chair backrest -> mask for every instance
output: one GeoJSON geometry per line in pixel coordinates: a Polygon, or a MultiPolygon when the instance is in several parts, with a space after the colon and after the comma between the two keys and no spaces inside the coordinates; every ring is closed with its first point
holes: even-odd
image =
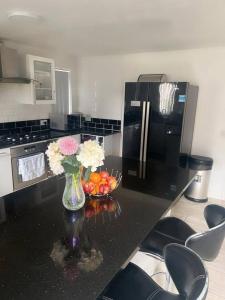
{"type": "Polygon", "coordinates": [[[188,248],[184,246],[177,244],[168,244],[164,249],[164,256],[166,265],[169,272],[179,293],[184,299],[195,300],[201,300],[205,299],[207,294],[208,288],[208,275],[206,270],[201,259],[195,252],[188,248]]]}
{"type": "Polygon", "coordinates": [[[206,206],[204,212],[204,216],[208,225],[209,228],[212,228],[219,225],[225,221],[225,207],[220,206],[218,205],[213,204],[206,206]]]}
{"type": "Polygon", "coordinates": [[[202,233],[197,233],[189,237],[186,241],[185,245],[193,250],[200,255],[202,259],[210,261],[214,260],[217,256],[219,252],[225,237],[225,208],[221,206],[215,205],[208,205],[204,211],[204,215],[207,223],[210,229],[202,233]]]}

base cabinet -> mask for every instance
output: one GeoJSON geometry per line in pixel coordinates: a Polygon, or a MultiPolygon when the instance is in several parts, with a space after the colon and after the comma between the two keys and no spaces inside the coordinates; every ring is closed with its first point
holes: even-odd
{"type": "Polygon", "coordinates": [[[13,192],[13,188],[12,169],[11,162],[10,149],[8,148],[4,149],[0,149],[0,197],[1,197],[10,193],[13,192]]]}
{"type": "Polygon", "coordinates": [[[114,156],[120,156],[120,149],[121,133],[116,133],[118,134],[115,134],[107,136],[104,137],[104,144],[105,156],[113,155],[114,156]]]}
{"type": "Polygon", "coordinates": [[[76,140],[80,145],[81,137],[80,139],[80,134],[75,134],[77,135],[73,135],[70,137],[74,137],[72,138],[76,139],[76,140]]]}

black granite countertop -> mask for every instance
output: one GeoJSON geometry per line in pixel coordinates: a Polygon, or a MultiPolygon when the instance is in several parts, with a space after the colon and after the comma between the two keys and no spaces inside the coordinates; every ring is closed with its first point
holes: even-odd
{"type": "Polygon", "coordinates": [[[195,171],[190,171],[186,168],[170,167],[158,162],[150,162],[144,165],[138,162],[109,156],[106,160],[106,167],[121,170],[123,176],[119,188],[112,193],[112,198],[98,199],[87,199],[84,208],[74,213],[66,211],[63,207],[61,202],[64,185],[64,177],[54,177],[33,186],[6,196],[0,200],[0,291],[1,299],[34,299],[63,300],[78,299],[82,300],[95,299],[150,231],[157,222],[178,200],[195,175],[195,171]]]}
{"type": "Polygon", "coordinates": [[[117,131],[110,130],[98,129],[88,129],[84,127],[83,129],[82,127],[80,128],[73,129],[62,131],[64,130],[51,130],[51,134],[55,134],[53,133],[56,132],[59,134],[69,135],[74,134],[86,134],[102,136],[106,136],[113,135],[121,132],[117,131]]]}
{"type": "Polygon", "coordinates": [[[78,128],[80,129],[64,130],[56,130],[52,129],[44,131],[36,132],[32,133],[37,136],[37,138],[36,139],[32,139],[25,141],[24,139],[21,143],[18,139],[15,143],[4,142],[0,142],[0,149],[9,148],[32,143],[39,142],[47,140],[55,139],[66,136],[80,134],[86,134],[102,136],[108,136],[116,134],[121,132],[99,129],[93,130],[82,128],[78,128]]]}

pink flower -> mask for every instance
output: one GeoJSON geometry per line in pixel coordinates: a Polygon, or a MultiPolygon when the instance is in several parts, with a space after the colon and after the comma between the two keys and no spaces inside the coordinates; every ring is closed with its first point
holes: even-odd
{"type": "Polygon", "coordinates": [[[74,138],[70,137],[66,137],[64,138],[60,138],[58,141],[60,152],[64,155],[72,155],[76,153],[78,149],[79,145],[77,141],[74,138]]]}

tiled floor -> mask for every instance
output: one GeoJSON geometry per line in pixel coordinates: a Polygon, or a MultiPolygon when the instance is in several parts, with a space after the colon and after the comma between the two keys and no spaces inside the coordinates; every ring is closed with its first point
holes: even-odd
{"type": "MultiPolygon", "coordinates": [[[[224,206],[225,208],[225,201],[214,200],[210,200],[206,203],[202,204],[189,201],[182,197],[182,198],[175,207],[171,210],[171,216],[175,216],[181,218],[186,222],[191,225],[191,227],[197,231],[204,231],[207,227],[204,218],[203,212],[205,206],[212,203],[224,206]]],[[[225,300],[225,241],[219,255],[215,261],[211,262],[205,262],[205,265],[208,271],[209,275],[209,289],[208,293],[207,300],[225,300]]],[[[164,270],[165,266],[162,264],[156,266],[155,261],[139,252],[133,257],[132,261],[140,266],[151,276],[153,271],[153,273],[164,270]]],[[[160,280],[157,280],[160,284],[166,280],[162,280],[162,274],[160,280]]],[[[170,288],[171,291],[176,291],[172,285],[170,288]]],[[[156,276],[154,279],[158,278],[156,276]]]]}

